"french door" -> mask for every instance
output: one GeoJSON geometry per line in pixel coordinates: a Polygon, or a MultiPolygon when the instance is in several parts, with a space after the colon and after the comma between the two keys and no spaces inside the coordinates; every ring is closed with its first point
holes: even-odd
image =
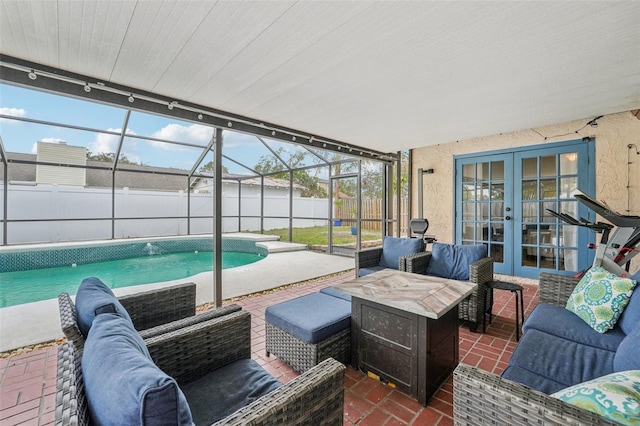
{"type": "Polygon", "coordinates": [[[489,254],[494,260],[494,271],[498,273],[536,278],[542,270],[567,274],[587,268],[590,264],[593,255],[586,246],[590,242],[595,242],[595,237],[590,230],[563,223],[547,210],[566,213],[574,217],[593,219],[595,213],[578,202],[573,196],[578,190],[593,196],[594,186],[594,172],[593,157],[594,141],[590,139],[523,148],[512,152],[498,151],[456,157],[456,205],[455,240],[457,244],[487,244],[489,254]]]}

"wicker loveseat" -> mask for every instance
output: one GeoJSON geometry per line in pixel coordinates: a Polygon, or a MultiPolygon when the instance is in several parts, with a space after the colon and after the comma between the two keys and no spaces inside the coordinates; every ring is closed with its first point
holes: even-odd
{"type": "Polygon", "coordinates": [[[115,302],[98,307],[87,336],[84,353],[80,355],[71,341],[59,346],[56,392],[56,425],[122,424],[215,424],[219,425],[342,424],[344,393],[344,366],[333,359],[328,359],[285,384],[281,384],[251,359],[251,314],[241,310],[142,340],[119,304],[115,302]]]}
{"type": "Polygon", "coordinates": [[[465,280],[475,283],[477,287],[469,297],[460,302],[458,307],[459,319],[470,322],[470,330],[475,332],[478,325],[484,323],[485,313],[485,301],[487,290],[486,284],[493,279],[493,259],[486,256],[486,245],[453,245],[441,243],[433,243],[432,251],[416,256],[406,257],[404,270],[408,272],[438,276],[446,278],[465,280]]]}
{"type": "Polygon", "coordinates": [[[635,290],[617,325],[606,333],[600,334],[592,329],[581,319],[564,307],[580,278],[541,273],[539,283],[540,302],[524,324],[524,334],[514,352],[507,368],[500,376],[460,363],[454,372],[454,421],[458,425],[500,422],[507,424],[610,425],[619,424],[594,412],[567,403],[550,395],[574,385],[616,372],[640,369],[640,359],[637,355],[640,337],[640,290],[635,290]]]}

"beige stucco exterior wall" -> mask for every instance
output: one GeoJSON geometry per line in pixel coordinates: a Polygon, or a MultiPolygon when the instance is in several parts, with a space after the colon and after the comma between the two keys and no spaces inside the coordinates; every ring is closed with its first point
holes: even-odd
{"type": "MultiPolygon", "coordinates": [[[[423,212],[430,224],[428,232],[436,235],[439,242],[452,242],[454,221],[454,156],[457,155],[504,149],[571,140],[594,136],[596,156],[596,198],[605,201],[613,210],[622,214],[640,215],[640,156],[635,153],[640,150],[640,120],[631,111],[608,115],[597,120],[598,127],[584,126],[592,117],[580,120],[531,129],[419,148],[413,151],[413,181],[411,190],[412,202],[412,217],[417,217],[418,208],[417,179],[417,168],[434,169],[434,174],[425,174],[423,178],[423,212]]],[[[640,265],[640,256],[636,256],[633,262],[636,270],[640,265]]]]}

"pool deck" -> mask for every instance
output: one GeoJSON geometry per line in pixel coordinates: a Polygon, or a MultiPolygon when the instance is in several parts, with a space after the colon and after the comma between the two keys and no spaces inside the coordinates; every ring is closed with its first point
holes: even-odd
{"type": "MultiPolygon", "coordinates": [[[[348,270],[355,267],[353,258],[325,254],[306,250],[306,245],[276,241],[273,236],[249,234],[224,234],[229,237],[253,239],[269,250],[270,255],[259,261],[248,265],[222,270],[223,292],[223,299],[229,299],[348,270]]],[[[20,347],[59,339],[63,337],[60,326],[57,299],[51,299],[45,301],[30,303],[0,309],[0,352],[5,352],[20,347]]],[[[199,305],[213,301],[213,272],[205,272],[186,279],[114,289],[114,293],[119,296],[184,282],[195,282],[197,286],[195,302],[199,305]]]]}

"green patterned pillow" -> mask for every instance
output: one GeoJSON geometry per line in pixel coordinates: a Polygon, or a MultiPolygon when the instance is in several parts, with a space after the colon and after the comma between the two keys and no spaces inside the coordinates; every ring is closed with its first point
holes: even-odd
{"type": "Polygon", "coordinates": [[[572,386],[550,395],[570,404],[596,413],[613,421],[628,425],[640,425],[640,370],[631,370],[623,372],[614,373],[572,386]]]}
{"type": "Polygon", "coordinates": [[[599,266],[594,266],[587,271],[573,291],[566,304],[566,309],[576,314],[599,333],[604,333],[615,326],[616,322],[626,306],[636,284],[635,280],[620,277],[599,266]]]}

